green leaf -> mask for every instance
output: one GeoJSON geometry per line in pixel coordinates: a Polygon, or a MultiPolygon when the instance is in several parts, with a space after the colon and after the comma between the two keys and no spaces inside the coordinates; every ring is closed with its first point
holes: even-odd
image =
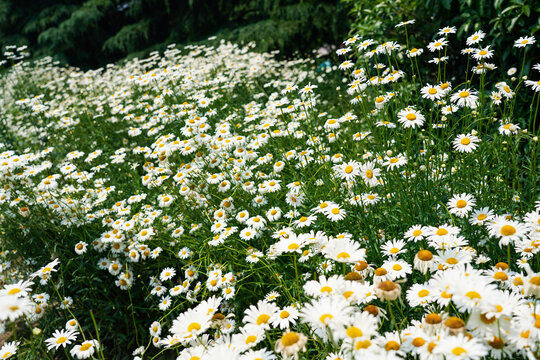
{"type": "Polygon", "coordinates": [[[442,0],[442,4],[445,9],[450,10],[451,8],[451,4],[452,0],[442,0]]]}
{"type": "Polygon", "coordinates": [[[522,12],[528,17],[530,16],[530,6],[528,5],[524,5],[522,8],[522,12]]]}

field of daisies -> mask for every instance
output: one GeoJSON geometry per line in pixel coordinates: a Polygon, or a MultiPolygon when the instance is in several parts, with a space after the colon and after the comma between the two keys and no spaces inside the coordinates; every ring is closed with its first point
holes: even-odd
{"type": "MultiPolygon", "coordinates": [[[[361,359],[540,359],[540,204],[539,197],[540,67],[535,37],[515,38],[515,63],[493,64],[496,52],[483,31],[472,32],[465,43],[457,43],[453,26],[435,30],[430,44],[383,42],[352,36],[337,51],[335,64],[310,60],[278,60],[274,53],[253,53],[251,46],[218,42],[182,47],[171,45],[165,53],[85,72],[56,64],[49,57],[36,61],[23,60],[28,49],[9,47],[0,77],[0,322],[0,359],[100,359],[257,360],[292,359],[340,360],[361,359]]],[[[406,34],[415,21],[395,25],[406,34]]]]}

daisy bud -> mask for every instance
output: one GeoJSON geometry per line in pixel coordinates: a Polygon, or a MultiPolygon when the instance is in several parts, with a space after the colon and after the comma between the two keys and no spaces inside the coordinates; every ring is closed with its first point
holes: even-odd
{"type": "Polygon", "coordinates": [[[461,333],[465,333],[465,322],[459,318],[457,317],[450,317],[444,322],[444,326],[449,330],[450,335],[454,335],[456,336],[461,333]]]}
{"type": "Polygon", "coordinates": [[[535,136],[531,139],[535,142],[538,142],[538,138],[539,137],[535,136]]]}
{"type": "Polygon", "coordinates": [[[427,169],[425,165],[421,165],[420,168],[421,171],[425,171],[427,169]]]}
{"type": "Polygon", "coordinates": [[[33,335],[35,336],[39,336],[42,332],[42,330],[40,328],[36,327],[37,328],[33,328],[32,331],[33,335]]]}
{"type": "Polygon", "coordinates": [[[401,286],[398,284],[389,280],[380,282],[376,285],[375,290],[375,294],[379,299],[384,300],[391,300],[391,301],[395,300],[400,296],[401,292],[401,286]]]}
{"type": "Polygon", "coordinates": [[[511,81],[515,81],[518,79],[515,77],[511,77],[511,81]]]}
{"type": "Polygon", "coordinates": [[[471,132],[472,135],[476,136],[478,133],[477,131],[473,129],[471,132]]]}
{"type": "Polygon", "coordinates": [[[522,76],[522,80],[527,80],[528,78],[526,75],[524,76],[522,76]]]}
{"type": "Polygon", "coordinates": [[[300,351],[307,351],[305,346],[307,342],[307,337],[303,333],[299,333],[288,331],[276,342],[275,348],[276,352],[279,352],[285,359],[292,356],[296,356],[300,351]]]}
{"type": "Polygon", "coordinates": [[[387,150],[386,153],[387,156],[391,157],[393,154],[392,150],[387,150]]]}
{"type": "Polygon", "coordinates": [[[522,132],[522,133],[527,134],[528,132],[528,130],[527,129],[523,129],[522,132]]]}

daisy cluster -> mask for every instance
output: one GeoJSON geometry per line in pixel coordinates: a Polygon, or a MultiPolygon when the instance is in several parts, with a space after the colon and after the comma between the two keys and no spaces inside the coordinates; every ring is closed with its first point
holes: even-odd
{"type": "MultiPolygon", "coordinates": [[[[224,43],[177,48],[172,45],[164,53],[88,72],[58,66],[49,59],[15,64],[1,78],[6,90],[0,101],[3,127],[0,161],[0,199],[3,253],[0,322],[9,323],[24,319],[33,330],[32,349],[40,348],[51,358],[61,351],[79,359],[108,358],[112,340],[99,338],[108,322],[84,308],[84,289],[71,288],[88,273],[101,281],[85,284],[106,294],[125,293],[127,322],[133,322],[130,345],[133,359],[155,359],[169,355],[180,359],[271,360],[279,358],[352,359],[427,359],[536,358],[540,350],[540,203],[537,199],[538,129],[534,127],[540,87],[513,68],[491,82],[497,66],[487,62],[494,54],[480,30],[469,37],[463,55],[471,62],[464,79],[448,76],[446,49],[456,28],[442,28],[426,49],[352,37],[336,53],[348,59],[326,72],[317,71],[309,60],[277,61],[272,54],[255,54],[245,47],[224,43]],[[437,69],[428,78],[417,63],[427,51],[437,56],[426,62],[437,69]],[[520,90],[533,99],[520,107],[517,94],[520,90]],[[30,271],[50,257],[56,259],[34,272],[30,271]]],[[[14,340],[0,349],[0,358],[9,358],[24,347],[14,340]]],[[[523,37],[514,44],[523,57],[535,42],[534,37],[523,37]]],[[[415,24],[410,21],[398,24],[398,28],[415,24]]],[[[538,76],[539,63],[531,70],[538,76]]]]}

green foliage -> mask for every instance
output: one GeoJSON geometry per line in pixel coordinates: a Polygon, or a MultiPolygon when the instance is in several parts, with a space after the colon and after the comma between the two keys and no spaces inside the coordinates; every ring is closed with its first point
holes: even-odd
{"type": "Polygon", "coordinates": [[[95,68],[125,57],[141,56],[152,50],[165,48],[170,43],[184,44],[203,41],[213,35],[229,40],[254,41],[258,43],[258,49],[263,51],[279,49],[285,57],[297,52],[306,53],[324,44],[340,42],[348,30],[348,25],[345,6],[337,0],[316,1],[282,0],[253,0],[237,2],[222,0],[82,0],[69,1],[65,0],[30,1],[0,0],[0,48],[12,44],[30,46],[31,53],[36,56],[50,55],[63,62],[84,68],[95,68]]]}
{"type": "MultiPolygon", "coordinates": [[[[504,63],[517,66],[515,52],[512,47],[514,40],[521,36],[528,35],[534,35],[540,28],[540,3],[535,0],[398,0],[388,0],[383,2],[372,0],[364,1],[342,0],[351,7],[350,13],[354,19],[351,32],[366,38],[375,38],[379,40],[399,39],[400,43],[405,43],[405,33],[401,29],[389,28],[390,24],[397,24],[402,21],[416,19],[416,24],[411,27],[409,35],[413,43],[426,43],[433,39],[434,29],[446,26],[456,26],[458,44],[465,44],[465,39],[473,32],[479,30],[486,32],[486,39],[492,46],[501,50],[495,54],[495,63],[499,65],[504,63]]],[[[455,55],[462,49],[449,49],[449,55],[455,55]]],[[[465,64],[455,63],[460,70],[465,68],[465,64]]],[[[535,49],[536,53],[529,59],[538,58],[539,52],[535,49]]],[[[531,66],[529,60],[526,67],[531,66]]]]}

